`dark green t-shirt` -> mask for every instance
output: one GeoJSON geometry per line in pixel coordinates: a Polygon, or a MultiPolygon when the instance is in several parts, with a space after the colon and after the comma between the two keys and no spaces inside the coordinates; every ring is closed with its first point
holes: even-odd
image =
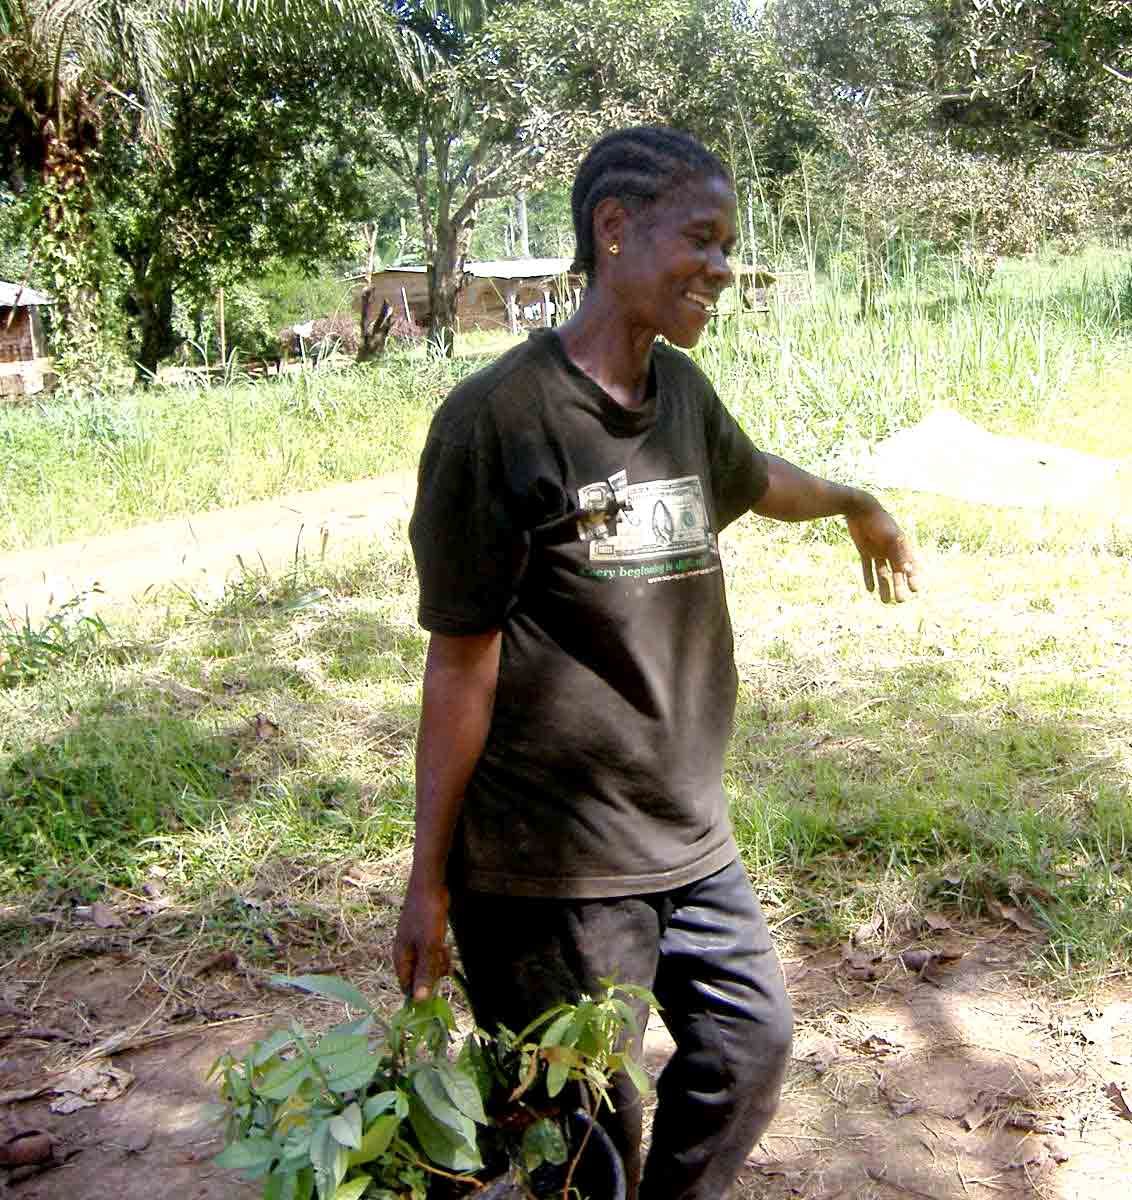
{"type": "Polygon", "coordinates": [[[654,892],[684,885],[723,867],[736,856],[722,785],[722,765],[737,696],[733,642],[716,539],[718,532],[757,502],[767,487],[766,462],[722,405],[707,379],[686,356],[663,344],[653,350],[649,395],[641,408],[627,411],[569,361],[555,332],[542,332],[458,386],[435,414],[422,459],[410,533],[420,581],[420,623],[433,633],[463,635],[503,629],[498,687],[488,740],[467,790],[452,867],[471,890],[521,895],[590,898],[654,892]]]}

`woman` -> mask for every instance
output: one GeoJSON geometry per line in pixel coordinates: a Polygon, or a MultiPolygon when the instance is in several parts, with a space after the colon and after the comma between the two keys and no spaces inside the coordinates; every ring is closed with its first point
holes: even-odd
{"type": "Polygon", "coordinates": [[[411,536],[421,584],[420,621],[430,632],[417,756],[417,832],[413,866],[395,945],[396,971],[405,990],[422,999],[448,967],[444,930],[451,919],[477,1021],[517,1029],[555,1001],[596,989],[602,977],[643,984],[655,991],[677,1050],[660,1077],[651,1151],[641,1177],[639,1105],[625,1089],[605,1123],[627,1161],[631,1195],[650,1200],[719,1200],[773,1114],[789,1053],[792,1017],[768,931],[731,837],[721,778],[737,691],[733,647],[716,536],[746,511],[786,521],[843,515],[861,556],[867,586],[887,602],[915,587],[912,555],[896,524],[871,496],[815,477],[752,446],[697,368],[674,346],[695,346],[731,273],[727,262],[736,240],[736,196],[722,162],[678,131],[646,126],[613,133],[594,145],[579,169],[572,196],[578,258],[589,284],[577,313],[557,331],[541,331],[456,388],[437,413],[424,451],[411,536]]]}

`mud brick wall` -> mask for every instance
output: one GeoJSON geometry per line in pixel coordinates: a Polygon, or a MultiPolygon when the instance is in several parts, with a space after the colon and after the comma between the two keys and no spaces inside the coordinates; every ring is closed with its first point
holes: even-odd
{"type": "Polygon", "coordinates": [[[22,306],[17,309],[9,327],[12,310],[6,307],[0,307],[0,362],[15,362],[28,361],[35,357],[35,348],[33,344],[31,320],[31,308],[22,306]]]}

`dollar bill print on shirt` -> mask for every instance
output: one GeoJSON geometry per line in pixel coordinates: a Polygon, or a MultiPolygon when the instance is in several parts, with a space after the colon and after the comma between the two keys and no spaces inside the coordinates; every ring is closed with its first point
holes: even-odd
{"type": "Polygon", "coordinates": [[[579,537],[589,543],[589,565],[584,574],[609,578],[635,576],[655,582],[691,573],[719,570],[715,532],[711,528],[700,477],[694,476],[629,484],[624,470],[606,480],[586,485],[579,489],[579,506],[586,514],[578,521],[579,537]]]}

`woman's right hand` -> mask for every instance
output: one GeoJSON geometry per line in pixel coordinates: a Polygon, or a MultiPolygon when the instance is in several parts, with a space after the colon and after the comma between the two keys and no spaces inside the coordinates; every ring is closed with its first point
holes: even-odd
{"type": "Polygon", "coordinates": [[[428,1000],[436,983],[449,972],[451,963],[446,939],[449,893],[444,883],[418,884],[411,878],[399,919],[393,950],[394,964],[400,985],[405,994],[415,1001],[428,1000]]]}

